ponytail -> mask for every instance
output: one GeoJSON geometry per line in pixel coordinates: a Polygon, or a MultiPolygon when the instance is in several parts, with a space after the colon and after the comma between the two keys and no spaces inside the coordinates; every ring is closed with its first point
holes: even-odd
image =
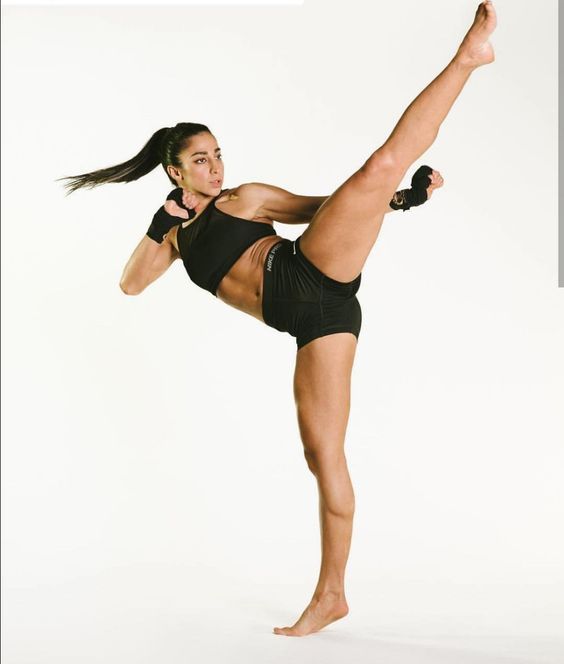
{"type": "Polygon", "coordinates": [[[112,182],[130,182],[136,180],[145,175],[161,163],[173,187],[177,184],[167,171],[167,165],[173,165],[180,168],[179,154],[186,145],[187,139],[196,134],[203,132],[211,133],[209,129],[204,125],[193,123],[180,123],[172,128],[162,128],[155,132],[137,155],[122,164],[75,176],[68,176],[58,179],[67,181],[64,186],[68,190],[67,195],[83,187],[90,188],[112,182]]]}

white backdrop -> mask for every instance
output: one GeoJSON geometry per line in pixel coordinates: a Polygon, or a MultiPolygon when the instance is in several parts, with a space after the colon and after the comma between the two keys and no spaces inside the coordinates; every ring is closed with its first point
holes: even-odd
{"type": "MultiPolygon", "coordinates": [[[[563,454],[564,292],[557,288],[557,3],[498,0],[497,63],[475,72],[422,162],[442,171],[446,183],[424,207],[388,216],[366,266],[359,295],[364,321],[353,374],[353,400],[345,450],[356,494],[355,530],[346,577],[350,616],[308,639],[276,638],[271,629],[295,622],[311,597],[319,569],[318,491],[303,457],[291,391],[296,341],[213,298],[190,282],[180,261],[138,297],[125,297],[118,285],[123,267],[170,188],[162,168],[129,185],[109,185],[67,196],[57,178],[120,163],[134,155],[156,129],[183,121],[207,123],[223,149],[227,188],[250,180],[271,183],[300,194],[329,195],[385,140],[408,103],[447,65],[472,20],[478,2],[456,0],[380,2],[309,0],[301,7],[104,7],[4,8],[2,31],[2,473],[3,653],[5,663],[245,662],[375,662],[555,662],[563,656],[564,620],[563,454]]],[[[294,239],[306,226],[274,225],[280,235],[294,239]]]]}

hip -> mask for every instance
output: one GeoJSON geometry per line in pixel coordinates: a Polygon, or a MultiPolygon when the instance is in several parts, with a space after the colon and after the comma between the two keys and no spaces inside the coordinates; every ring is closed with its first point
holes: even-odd
{"type": "Polygon", "coordinates": [[[301,252],[298,238],[294,241],[282,238],[269,249],[264,265],[262,315],[264,322],[269,326],[296,337],[298,348],[314,338],[338,332],[348,331],[358,336],[361,325],[361,307],[356,297],[361,281],[361,273],[351,282],[341,282],[326,276],[301,252]]]}

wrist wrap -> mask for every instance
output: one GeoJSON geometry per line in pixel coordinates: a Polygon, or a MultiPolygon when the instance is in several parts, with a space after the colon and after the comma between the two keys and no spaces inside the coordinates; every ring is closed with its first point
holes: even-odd
{"type": "Polygon", "coordinates": [[[430,176],[433,170],[428,166],[424,165],[419,168],[412,177],[410,189],[401,190],[395,193],[389,204],[392,209],[397,210],[401,209],[405,212],[412,207],[420,205],[427,201],[427,188],[431,183],[430,176]]]}
{"type": "MultiPolygon", "coordinates": [[[[154,216],[148,230],[147,229],[146,235],[159,244],[163,243],[164,238],[171,228],[184,222],[184,218],[169,214],[162,205],[154,216]]],[[[188,211],[188,219],[192,219],[196,215],[196,211],[190,208],[186,208],[182,203],[182,188],[176,188],[167,196],[167,200],[174,200],[179,206],[188,211]]]]}

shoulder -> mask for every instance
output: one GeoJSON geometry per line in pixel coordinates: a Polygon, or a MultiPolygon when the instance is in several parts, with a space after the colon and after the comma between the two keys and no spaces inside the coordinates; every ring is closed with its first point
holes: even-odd
{"type": "Polygon", "coordinates": [[[216,202],[221,205],[226,203],[225,210],[239,216],[256,220],[268,220],[264,213],[265,205],[268,200],[270,186],[262,183],[252,182],[241,184],[234,188],[223,190],[216,202]]]}
{"type": "Polygon", "coordinates": [[[243,183],[232,189],[224,190],[221,195],[221,200],[235,200],[240,199],[246,202],[255,201],[260,201],[267,193],[269,186],[262,183],[253,182],[249,183],[243,183]]]}
{"type": "Polygon", "coordinates": [[[272,219],[271,214],[272,210],[284,205],[293,194],[273,185],[259,182],[250,182],[239,185],[236,189],[228,190],[230,196],[229,200],[235,200],[236,197],[240,199],[241,204],[252,206],[256,211],[257,217],[264,217],[272,219]]]}

